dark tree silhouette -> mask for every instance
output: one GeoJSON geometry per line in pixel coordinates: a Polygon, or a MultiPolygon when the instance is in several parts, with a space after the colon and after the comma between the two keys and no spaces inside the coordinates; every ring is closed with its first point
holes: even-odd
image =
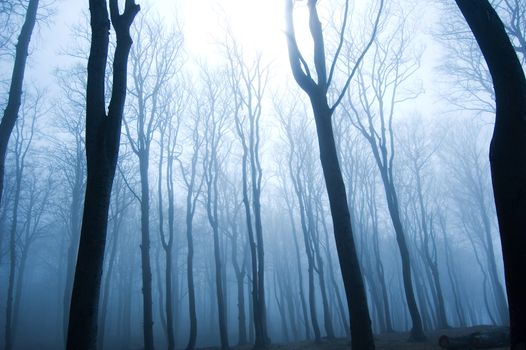
{"type": "Polygon", "coordinates": [[[307,5],[309,12],[309,27],[314,46],[314,63],[317,81],[314,80],[296,42],[293,21],[293,0],[288,0],[286,4],[287,37],[289,60],[294,78],[298,84],[307,94],[312,105],[318,138],[321,162],[329,199],[336,243],[348,305],[351,323],[352,348],[357,349],[375,349],[365,290],[353,236],[348,204],[346,196],[346,192],[337,154],[333,131],[332,118],[334,111],[341,101],[357,68],[371,45],[376,33],[384,0],[380,1],[380,9],[376,18],[371,38],[359,57],[354,70],[347,78],[339,96],[331,107],[326,95],[333,79],[338,57],[343,44],[349,6],[349,1],[345,1],[345,13],[342,27],[340,33],[339,44],[329,70],[327,68],[323,33],[317,10],[317,0],[308,0],[307,5]]]}
{"type": "Polygon", "coordinates": [[[22,90],[24,77],[29,45],[34,27],[36,22],[36,18],[39,0],[30,0],[28,6],[25,19],[21,29],[16,47],[15,60],[13,68],[10,87],[9,91],[8,100],[0,126],[0,202],[1,204],[3,190],[6,154],[9,139],[16,122],[18,115],[22,99],[22,90]]]}
{"type": "Polygon", "coordinates": [[[485,58],[492,77],[496,100],[496,121],[490,147],[490,161],[494,193],[502,247],[510,316],[511,340],[511,350],[524,349],[526,345],[526,276],[524,272],[526,268],[526,220],[526,142],[526,79],[519,60],[500,18],[487,0],[455,0],[471,29],[485,58]]]}
{"type": "Polygon", "coordinates": [[[116,33],[117,45],[114,53],[112,94],[107,114],[105,100],[105,76],[109,43],[110,18],[108,14],[107,2],[103,0],[89,0],[91,20],[91,43],[88,67],[86,122],[87,183],[79,249],[71,302],[67,341],[67,349],[95,349],[97,336],[97,315],[107,227],[111,190],[118,157],[123,110],[126,96],[127,63],[132,41],[129,30],[132,23],[140,8],[133,0],[126,0],[123,14],[119,13],[118,0],[109,0],[111,21],[116,33]]]}

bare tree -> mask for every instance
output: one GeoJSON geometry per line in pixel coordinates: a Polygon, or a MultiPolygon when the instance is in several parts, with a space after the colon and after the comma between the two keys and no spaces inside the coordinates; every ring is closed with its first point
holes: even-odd
{"type": "MultiPolygon", "coordinates": [[[[16,275],[23,271],[22,266],[17,269],[17,246],[19,226],[19,211],[24,173],[26,166],[26,158],[35,134],[35,123],[38,115],[33,114],[29,128],[29,132],[25,130],[25,120],[20,120],[15,126],[16,131],[15,136],[14,152],[15,170],[15,186],[12,210],[11,223],[9,233],[9,271],[6,308],[6,316],[4,345],[6,350],[10,350],[13,348],[14,332],[16,309],[14,299],[15,300],[16,275]]],[[[35,111],[40,107],[38,103],[35,103],[35,111]]]]}
{"type": "Polygon", "coordinates": [[[168,343],[168,349],[173,350],[175,346],[173,300],[173,285],[172,281],[173,269],[173,255],[175,223],[175,198],[173,168],[174,168],[174,161],[177,156],[178,137],[179,133],[180,117],[182,113],[182,102],[185,97],[181,95],[175,101],[173,93],[169,88],[164,88],[167,102],[163,111],[164,119],[161,123],[160,128],[160,143],[159,147],[160,151],[158,170],[158,188],[159,230],[162,248],[165,252],[165,302],[166,324],[168,343]],[[167,227],[168,235],[165,234],[163,200],[163,173],[164,153],[166,150],[166,167],[165,172],[166,190],[168,197],[168,218],[167,227]]]}
{"type": "Polygon", "coordinates": [[[261,212],[261,201],[262,169],[260,157],[261,140],[260,135],[260,121],[262,113],[262,102],[267,83],[268,69],[262,65],[261,56],[257,56],[251,65],[247,65],[244,61],[243,52],[234,40],[227,40],[226,47],[229,69],[230,85],[234,99],[235,107],[234,115],[237,135],[241,143],[243,152],[242,159],[243,202],[245,209],[245,215],[250,247],[252,267],[252,295],[254,315],[255,341],[255,349],[262,349],[269,345],[269,340],[267,330],[264,278],[264,248],[261,212]]]}
{"type": "Polygon", "coordinates": [[[194,273],[194,247],[193,230],[194,218],[197,202],[202,190],[202,186],[205,178],[198,173],[199,168],[200,153],[204,140],[204,136],[200,130],[203,116],[203,111],[200,100],[196,99],[194,102],[197,109],[191,113],[190,123],[186,124],[191,131],[191,142],[192,146],[190,155],[189,168],[185,166],[180,156],[176,158],[179,164],[181,173],[186,191],[186,213],[185,217],[186,235],[188,253],[187,254],[187,278],[190,326],[189,339],[186,348],[188,350],[193,350],[195,346],[197,334],[197,324],[196,303],[194,273]]]}
{"type": "Polygon", "coordinates": [[[339,42],[331,64],[327,70],[323,31],[317,11],[317,0],[308,0],[307,4],[309,12],[309,27],[314,45],[314,64],[317,77],[317,82],[313,78],[307,64],[300,51],[296,40],[293,22],[293,8],[295,3],[291,0],[286,1],[286,31],[290,64],[294,78],[298,84],[307,94],[311,103],[317,130],[321,162],[330,204],[335,238],[346,294],[351,322],[352,346],[356,349],[374,349],[374,342],[364,286],[354,241],[344,183],[340,167],[332,127],[332,114],[343,98],[355,72],[372,43],[375,36],[383,6],[383,0],[381,0],[379,10],[375,20],[371,39],[367,44],[357,60],[355,68],[348,76],[341,91],[334,104],[330,107],[327,95],[328,90],[331,85],[341,49],[343,45],[350,1],[346,1],[339,42]]]}
{"type": "Polygon", "coordinates": [[[208,221],[212,230],[213,237],[215,277],[215,285],[218,315],[218,321],[221,346],[222,349],[229,349],[229,343],[227,325],[227,315],[225,289],[226,282],[223,276],[223,261],[220,238],[219,234],[220,230],[220,219],[218,210],[219,198],[219,180],[222,170],[221,166],[224,161],[221,151],[221,147],[224,143],[224,134],[226,126],[226,117],[229,112],[229,102],[226,98],[225,94],[226,86],[219,80],[223,78],[221,75],[214,75],[205,68],[202,68],[204,88],[204,92],[206,107],[204,118],[204,126],[206,131],[204,137],[204,158],[203,162],[204,172],[204,182],[206,189],[206,210],[208,221]]]}
{"type": "Polygon", "coordinates": [[[29,51],[29,45],[36,21],[36,17],[39,4],[39,0],[30,0],[28,5],[24,22],[22,26],[16,47],[15,60],[13,68],[7,104],[0,124],[0,203],[2,199],[6,155],[9,139],[18,117],[20,107],[22,100],[22,92],[27,58],[29,51]]]}
{"type": "Polygon", "coordinates": [[[159,19],[152,21],[142,17],[137,26],[137,43],[130,52],[132,86],[128,90],[134,102],[130,107],[133,112],[124,121],[127,137],[133,151],[136,155],[139,162],[140,186],[140,193],[139,200],[141,208],[141,253],[143,288],[143,323],[145,348],[150,349],[154,348],[153,333],[152,286],[152,277],[150,257],[150,186],[149,173],[151,145],[155,134],[163,121],[165,110],[170,98],[163,89],[168,85],[178,69],[177,64],[183,37],[176,31],[164,32],[159,19]]]}
{"type": "Polygon", "coordinates": [[[526,237],[524,233],[526,229],[526,194],[526,140],[524,126],[526,115],[526,80],[523,70],[501,20],[488,1],[456,0],[458,6],[471,29],[483,54],[492,77],[496,100],[496,113],[495,126],[490,147],[490,161],[494,194],[501,238],[509,306],[511,335],[511,349],[524,349],[526,345],[526,278],[524,272],[526,268],[526,237]]]}
{"type": "Polygon", "coordinates": [[[126,0],[123,13],[119,13],[118,0],[110,0],[108,13],[107,2],[103,0],[90,0],[91,27],[92,33],[90,53],[88,64],[88,78],[86,100],[86,151],[88,172],[80,241],[71,302],[67,342],[67,349],[95,349],[97,337],[97,315],[107,227],[111,190],[117,162],[120,140],[122,117],[126,95],[127,63],[132,41],[129,31],[131,25],[140,8],[133,0],[126,0]],[[110,18],[116,34],[117,42],[113,62],[113,82],[111,99],[107,113],[105,102],[105,78],[109,41],[110,18]]]}
{"type": "Polygon", "coordinates": [[[419,67],[419,58],[407,57],[410,46],[410,35],[405,18],[401,18],[393,35],[386,38],[387,40],[380,42],[380,37],[375,39],[373,47],[373,56],[370,71],[366,65],[358,71],[358,99],[356,106],[352,101],[343,105],[343,110],[349,117],[351,121],[369,143],[382,179],[390,216],[394,229],[402,263],[404,289],[407,305],[412,319],[411,340],[420,341],[426,339],[423,331],[421,318],[414,293],[413,284],[411,271],[410,252],[401,218],[399,201],[394,178],[394,168],[395,148],[393,126],[393,119],[397,105],[404,101],[415,97],[420,92],[399,93],[405,83],[419,67]]]}

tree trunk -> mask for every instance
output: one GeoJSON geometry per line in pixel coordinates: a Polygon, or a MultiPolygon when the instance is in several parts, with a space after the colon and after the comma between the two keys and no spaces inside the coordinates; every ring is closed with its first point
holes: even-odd
{"type": "Polygon", "coordinates": [[[353,349],[375,349],[365,291],[362,275],[355,247],[345,189],[334,140],[331,117],[332,113],[329,108],[325,97],[315,96],[309,96],[313,107],[320,151],[320,158],[329,199],[336,243],[348,305],[351,325],[352,345],[353,349]]]}
{"type": "Polygon", "coordinates": [[[22,170],[20,164],[20,159],[17,153],[16,166],[16,171],[17,177],[15,186],[16,186],[14,195],[12,220],[10,229],[9,244],[9,268],[8,283],[6,307],[5,334],[4,345],[6,350],[11,350],[13,347],[14,334],[13,329],[13,309],[15,285],[16,268],[17,266],[16,248],[18,216],[19,202],[20,198],[22,175],[22,170]]]}
{"type": "Polygon", "coordinates": [[[150,256],[150,231],[149,224],[150,220],[149,215],[150,210],[149,203],[150,194],[148,177],[149,161],[149,155],[147,150],[140,150],[142,151],[139,155],[139,160],[141,187],[141,199],[140,203],[141,211],[141,244],[140,248],[141,252],[142,280],[143,284],[142,288],[143,300],[143,327],[144,345],[146,350],[154,350],[153,329],[152,291],[152,276],[150,256]]]}
{"type": "Polygon", "coordinates": [[[196,313],[195,290],[193,272],[193,258],[194,252],[192,230],[193,213],[191,213],[191,195],[190,191],[187,195],[187,203],[186,226],[186,235],[188,248],[187,261],[187,279],[188,289],[189,307],[190,327],[190,331],[188,343],[186,347],[187,350],[193,350],[195,347],[197,332],[197,318],[196,313]]]}
{"type": "Polygon", "coordinates": [[[88,174],[79,249],[71,302],[67,342],[67,350],[95,349],[97,337],[97,322],[101,280],[106,239],[107,223],[112,184],[116,168],[120,140],[122,117],[126,95],[127,61],[132,42],[129,32],[129,28],[140,8],[133,0],[126,0],[124,12],[120,15],[117,0],[110,0],[110,11],[113,24],[117,37],[117,43],[114,55],[113,68],[113,81],[112,94],[107,116],[105,102],[105,72],[108,50],[110,25],[106,1],[102,0],[90,0],[90,6],[92,35],[88,69],[86,120],[86,149],[88,174]]]}
{"type": "Polygon", "coordinates": [[[503,25],[497,14],[487,0],[455,0],[472,30],[487,63],[493,80],[496,99],[496,118],[494,131],[490,147],[490,161],[493,186],[501,239],[509,307],[511,336],[511,350],[524,349],[526,345],[526,278],[526,266],[526,215],[526,139],[526,81],[523,70],[503,25]]]}
{"type": "Polygon", "coordinates": [[[401,259],[404,290],[407,303],[412,322],[412,326],[410,334],[410,339],[414,341],[422,341],[426,339],[422,326],[422,321],[414,293],[411,271],[411,266],[409,250],[400,218],[399,205],[394,185],[389,181],[386,168],[381,166],[379,159],[375,153],[375,158],[380,169],[384,186],[389,211],[395,232],[401,259]]]}
{"type": "Polygon", "coordinates": [[[120,223],[120,216],[115,215],[113,219],[113,225],[112,229],[113,237],[107,270],[105,274],[105,278],[100,315],[100,327],[98,341],[98,345],[102,350],[104,347],[104,340],[106,324],[107,310],[110,294],[110,287],[113,270],[116,257],[117,250],[117,246],[120,223]]]}
{"type": "Polygon", "coordinates": [[[1,204],[4,185],[5,162],[9,139],[16,122],[21,104],[23,83],[27,58],[29,51],[29,45],[34,27],[36,22],[36,17],[39,4],[39,0],[30,0],[28,5],[24,22],[22,26],[16,47],[15,60],[13,68],[7,104],[0,125],[0,202],[1,204]]]}

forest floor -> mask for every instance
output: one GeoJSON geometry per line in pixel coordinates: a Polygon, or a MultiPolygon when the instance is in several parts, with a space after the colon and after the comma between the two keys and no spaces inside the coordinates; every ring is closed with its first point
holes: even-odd
{"type": "MultiPolygon", "coordinates": [[[[495,329],[491,326],[476,326],[477,327],[443,329],[430,332],[426,332],[427,341],[423,342],[407,342],[409,333],[385,333],[375,336],[376,350],[436,350],[441,349],[438,344],[438,340],[440,336],[445,335],[452,337],[465,336],[475,332],[495,329]]],[[[337,350],[350,349],[350,343],[348,339],[336,339],[331,341],[324,340],[320,345],[313,342],[302,342],[286,344],[274,344],[269,348],[272,350],[337,350]]],[[[251,350],[250,346],[238,347],[232,348],[238,350],[251,350]]],[[[493,349],[497,350],[508,350],[510,347],[502,347],[493,349]]],[[[204,350],[213,349],[213,348],[202,349],[204,350]]]]}

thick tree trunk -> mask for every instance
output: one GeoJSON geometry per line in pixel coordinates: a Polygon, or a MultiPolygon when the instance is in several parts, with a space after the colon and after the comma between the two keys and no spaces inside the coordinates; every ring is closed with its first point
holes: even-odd
{"type": "Polygon", "coordinates": [[[487,0],[455,0],[472,30],[488,65],[493,81],[496,99],[496,121],[490,148],[490,160],[493,186],[501,239],[509,307],[511,338],[511,350],[526,348],[526,276],[524,272],[526,268],[526,213],[526,81],[523,70],[503,25],[497,14],[487,0]]]}
{"type": "Polygon", "coordinates": [[[4,111],[3,117],[0,123],[0,202],[1,204],[4,185],[5,162],[9,139],[16,122],[21,104],[23,83],[27,58],[29,51],[29,45],[34,27],[36,22],[36,17],[39,4],[39,0],[30,0],[28,5],[24,22],[22,26],[16,47],[15,58],[12,74],[8,98],[7,105],[4,111]]]}
{"type": "Polygon", "coordinates": [[[88,62],[88,71],[86,117],[86,149],[88,174],[79,249],[71,302],[67,342],[67,350],[95,349],[97,337],[97,322],[101,280],[106,239],[107,223],[112,185],[117,163],[123,110],[126,94],[127,61],[132,42],[129,32],[129,28],[140,8],[131,0],[126,0],[124,12],[119,14],[117,0],[110,0],[111,17],[117,36],[117,41],[113,64],[113,83],[111,101],[106,116],[105,95],[105,71],[108,51],[110,26],[106,0],[90,0],[91,26],[92,32],[90,54],[88,62]]]}
{"type": "Polygon", "coordinates": [[[320,158],[329,199],[336,243],[348,305],[351,325],[352,345],[353,349],[374,349],[374,343],[364,285],[353,236],[345,187],[340,167],[335,144],[331,118],[332,113],[328,105],[325,96],[310,96],[314,112],[320,152],[320,158]]]}

